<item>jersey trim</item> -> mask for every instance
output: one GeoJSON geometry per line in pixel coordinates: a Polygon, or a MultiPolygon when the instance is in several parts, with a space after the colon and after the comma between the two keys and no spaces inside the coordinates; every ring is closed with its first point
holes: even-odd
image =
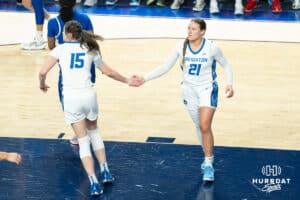
{"type": "Polygon", "coordinates": [[[59,21],[59,18],[57,17],[54,18],[56,19],[58,26],[58,32],[56,36],[54,37],[58,40],[60,34],[61,34],[62,31],[61,28],[62,30],[61,25],[59,21]]]}
{"type": "Polygon", "coordinates": [[[202,44],[199,50],[195,51],[194,52],[190,46],[190,42],[188,43],[188,47],[190,51],[194,54],[196,54],[200,53],[200,52],[203,48],[206,42],[206,40],[207,39],[203,38],[202,44]]]}

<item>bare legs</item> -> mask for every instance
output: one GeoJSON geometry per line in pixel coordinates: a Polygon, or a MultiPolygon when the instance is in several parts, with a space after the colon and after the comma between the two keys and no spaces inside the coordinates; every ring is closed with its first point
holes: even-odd
{"type": "Polygon", "coordinates": [[[211,126],[215,110],[213,108],[207,107],[200,107],[199,112],[200,124],[200,128],[202,135],[202,141],[203,139],[202,145],[205,157],[201,167],[203,171],[203,181],[214,181],[214,175],[213,160],[214,162],[213,152],[214,140],[211,126]]]}
{"type": "Polygon", "coordinates": [[[202,144],[205,157],[212,157],[213,155],[213,151],[214,141],[212,129],[211,127],[213,118],[215,111],[213,108],[207,107],[201,107],[200,109],[199,107],[200,123],[200,128],[202,135],[202,144]]]}
{"type": "Polygon", "coordinates": [[[106,160],[105,150],[103,141],[98,131],[97,126],[97,120],[91,121],[85,118],[84,120],[74,123],[71,125],[78,139],[79,145],[79,154],[84,168],[89,178],[91,185],[90,195],[95,196],[103,193],[103,186],[99,184],[97,176],[95,175],[94,162],[91,152],[90,146],[92,145],[93,150],[100,165],[102,182],[105,183],[110,183],[115,179],[111,175],[108,168],[106,160]]]}
{"type": "MultiPolygon", "coordinates": [[[[89,175],[87,176],[91,176],[95,174],[93,157],[92,158],[90,153],[85,153],[82,155],[80,155],[82,163],[86,172],[89,175]]],[[[82,121],[75,123],[74,123],[71,125],[75,133],[79,140],[81,140],[86,137],[87,137],[86,124],[86,120],[82,120],[82,121]]],[[[88,141],[88,144],[81,143],[80,145],[88,145],[88,148],[90,148],[90,141],[88,141]]],[[[79,148],[87,148],[82,146],[79,148]]],[[[85,150],[90,152],[90,149],[87,150],[85,150]]]]}
{"type": "Polygon", "coordinates": [[[22,0],[22,3],[24,7],[28,9],[35,14],[35,20],[36,28],[34,40],[29,42],[22,43],[21,46],[22,49],[31,50],[40,50],[45,48],[46,46],[45,41],[43,38],[43,33],[44,19],[48,19],[50,16],[46,10],[44,8],[43,0],[22,0]]]}
{"type": "MultiPolygon", "coordinates": [[[[32,0],[22,0],[22,5],[26,8],[32,12],[34,12],[34,9],[32,4],[32,0]]],[[[44,11],[44,16],[46,20],[47,18],[47,21],[50,17],[49,13],[45,10],[44,11]]],[[[37,31],[43,31],[43,25],[37,25],[37,31]]]]}

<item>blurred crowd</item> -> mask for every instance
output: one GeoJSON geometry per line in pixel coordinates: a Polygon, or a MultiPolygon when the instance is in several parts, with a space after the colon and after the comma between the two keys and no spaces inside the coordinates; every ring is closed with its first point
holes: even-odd
{"type": "MultiPolygon", "coordinates": [[[[241,15],[245,13],[249,13],[256,9],[259,4],[260,4],[260,0],[249,0],[245,1],[241,0],[235,0],[234,9],[234,13],[237,15],[241,15]]],[[[192,10],[196,12],[202,11],[207,5],[209,8],[209,12],[212,14],[216,14],[220,12],[219,6],[217,0],[210,0],[208,4],[207,1],[203,0],[195,0],[192,10]]],[[[274,13],[278,13],[282,12],[282,8],[280,0],[268,0],[270,7],[274,13]]],[[[154,5],[162,7],[166,7],[166,3],[165,0],[146,0],[146,5],[149,6],[154,5]]],[[[185,2],[185,0],[173,0],[172,4],[171,4],[170,8],[174,10],[178,10],[185,2]]],[[[99,0],[77,0],[77,3],[83,3],[83,5],[88,6],[93,6],[97,4],[99,0]]],[[[293,9],[300,9],[300,0],[291,0],[292,8],[293,9]]],[[[132,6],[140,6],[141,2],[141,0],[130,0],[129,5],[132,6]]],[[[115,5],[118,1],[119,0],[105,0],[105,5],[115,5]]]]}

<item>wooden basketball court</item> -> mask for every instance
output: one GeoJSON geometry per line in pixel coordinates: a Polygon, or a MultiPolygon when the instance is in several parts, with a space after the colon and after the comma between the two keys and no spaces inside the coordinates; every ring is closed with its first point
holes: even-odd
{"type": "MultiPolygon", "coordinates": [[[[220,200],[253,199],[268,200],[297,199],[299,195],[300,175],[298,171],[300,165],[299,160],[300,100],[299,85],[300,81],[299,44],[300,29],[296,21],[279,21],[279,17],[291,17],[298,18],[299,13],[295,11],[274,14],[269,10],[255,12],[249,15],[228,17],[234,14],[232,10],[224,10],[217,16],[210,15],[208,9],[198,13],[190,12],[191,8],[183,8],[178,12],[169,9],[143,5],[136,8],[128,7],[128,1],[119,0],[117,7],[102,6],[103,1],[93,8],[87,8],[78,3],[78,11],[90,14],[96,32],[108,39],[101,43],[101,50],[105,62],[120,73],[129,77],[134,74],[143,75],[162,64],[173,49],[186,35],[186,27],[191,16],[201,17],[206,20],[208,27],[206,37],[213,40],[221,49],[233,68],[235,96],[229,100],[225,96],[225,77],[222,69],[218,64],[219,101],[213,124],[213,129],[215,138],[214,161],[216,180],[208,184],[202,181],[201,166],[203,159],[203,153],[198,141],[192,121],[182,105],[181,86],[182,73],[178,62],[169,73],[158,79],[148,82],[140,88],[133,88],[108,78],[98,71],[95,88],[97,92],[100,110],[99,121],[100,132],[104,140],[110,171],[117,180],[111,185],[105,186],[104,194],[95,199],[140,200],[146,199],[157,200],[167,199],[182,200],[220,200]],[[170,142],[155,141],[155,136],[170,142]],[[148,15],[153,13],[170,15],[148,15]],[[188,15],[181,16],[182,11],[188,15]]],[[[33,38],[34,25],[34,14],[27,12],[10,1],[2,3],[0,22],[6,27],[1,29],[0,48],[0,92],[0,141],[1,151],[20,152],[24,158],[20,166],[7,162],[0,162],[0,191],[0,200],[33,199],[51,200],[56,199],[91,199],[89,193],[89,183],[80,161],[78,145],[71,145],[68,139],[73,137],[73,132],[69,126],[65,124],[57,89],[58,67],[51,71],[47,78],[50,89],[46,94],[39,90],[38,74],[49,54],[49,50],[35,51],[25,51],[20,49],[19,43],[33,38]]],[[[58,7],[53,1],[48,1],[47,8],[52,17],[56,15],[58,7]]],[[[99,176],[99,167],[96,162],[96,176],[99,176]]]]}
{"type": "MultiPolygon", "coordinates": [[[[299,90],[300,64],[298,60],[300,49],[299,43],[254,42],[246,41],[220,41],[215,41],[221,48],[226,57],[233,67],[235,96],[231,99],[227,99],[224,94],[225,80],[222,68],[218,65],[219,99],[219,106],[214,120],[213,127],[215,138],[215,145],[222,146],[256,147],[299,150],[300,110],[300,95],[299,90]]],[[[158,79],[148,82],[140,88],[131,88],[123,84],[110,79],[98,72],[96,87],[100,109],[99,125],[104,140],[144,142],[149,136],[168,137],[176,138],[175,143],[184,144],[198,144],[193,123],[182,105],[180,84],[182,75],[179,65],[176,65],[168,74],[158,79]]],[[[63,113],[58,100],[57,87],[58,69],[51,71],[48,77],[48,82],[51,88],[47,94],[42,93],[38,87],[38,73],[48,55],[49,51],[22,51],[19,45],[11,45],[9,46],[0,46],[1,69],[0,73],[1,85],[0,108],[1,112],[0,116],[0,137],[10,137],[57,138],[59,133],[66,132],[65,139],[73,136],[71,129],[64,122],[63,113]]],[[[181,39],[121,39],[119,40],[107,40],[101,43],[101,48],[104,60],[113,68],[125,75],[130,76],[134,74],[143,75],[162,63],[176,45],[181,39]]]]}

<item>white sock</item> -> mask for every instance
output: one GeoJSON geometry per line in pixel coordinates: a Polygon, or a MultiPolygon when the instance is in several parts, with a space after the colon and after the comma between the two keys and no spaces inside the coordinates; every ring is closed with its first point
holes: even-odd
{"type": "Polygon", "coordinates": [[[107,162],[103,162],[105,163],[100,163],[101,172],[105,170],[109,172],[108,166],[107,162]]]}
{"type": "Polygon", "coordinates": [[[35,37],[37,38],[35,39],[42,40],[43,36],[43,31],[36,31],[35,37]]]}
{"type": "Polygon", "coordinates": [[[196,4],[199,4],[204,2],[206,0],[196,0],[196,4]]]}
{"type": "Polygon", "coordinates": [[[214,156],[210,156],[212,157],[205,157],[204,162],[205,164],[209,165],[213,165],[214,160],[214,156]]]}
{"type": "Polygon", "coordinates": [[[213,3],[214,4],[218,4],[217,1],[218,0],[210,0],[211,5],[213,3]]]}
{"type": "Polygon", "coordinates": [[[92,176],[88,176],[89,180],[92,186],[93,183],[99,183],[97,178],[94,173],[92,176]]]}
{"type": "Polygon", "coordinates": [[[242,1],[243,0],[235,0],[235,6],[243,6],[242,1]]]}

